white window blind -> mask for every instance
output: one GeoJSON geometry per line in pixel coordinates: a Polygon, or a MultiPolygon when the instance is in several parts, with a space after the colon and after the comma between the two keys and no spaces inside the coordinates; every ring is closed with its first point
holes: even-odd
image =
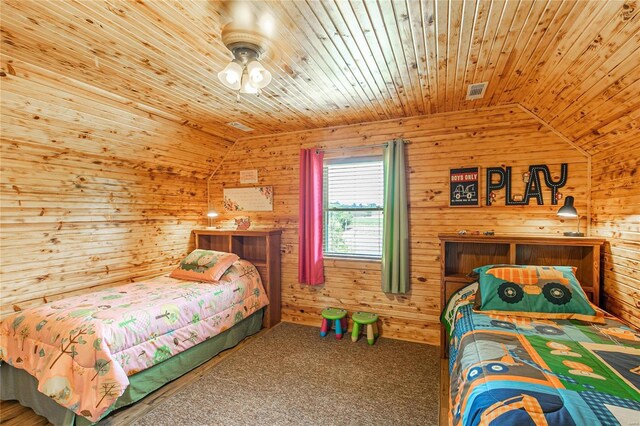
{"type": "Polygon", "coordinates": [[[380,258],[382,253],[383,199],[384,186],[383,181],[383,158],[377,156],[324,161],[324,249],[325,255],[380,258]]]}

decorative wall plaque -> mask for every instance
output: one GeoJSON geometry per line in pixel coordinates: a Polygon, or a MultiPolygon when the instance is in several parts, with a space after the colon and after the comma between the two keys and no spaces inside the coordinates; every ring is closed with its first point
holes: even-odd
{"type": "Polygon", "coordinates": [[[469,167],[463,168],[450,169],[450,207],[463,206],[479,207],[479,177],[480,173],[478,167],[469,167]]]}
{"type": "Polygon", "coordinates": [[[255,170],[242,170],[239,172],[240,182],[241,184],[258,183],[258,170],[253,169],[255,170]]]}
{"type": "Polygon", "coordinates": [[[273,190],[272,186],[264,186],[260,187],[236,188],[226,188],[223,190],[224,196],[224,208],[228,211],[273,211],[273,190]]]}

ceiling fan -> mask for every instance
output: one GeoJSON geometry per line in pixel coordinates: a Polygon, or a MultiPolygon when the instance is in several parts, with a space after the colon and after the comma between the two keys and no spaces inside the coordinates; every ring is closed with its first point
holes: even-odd
{"type": "Polygon", "coordinates": [[[218,75],[219,80],[228,88],[237,91],[239,100],[241,94],[253,94],[260,95],[262,89],[272,81],[272,75],[262,64],[260,60],[273,55],[273,46],[269,38],[273,34],[274,22],[272,16],[268,13],[257,14],[249,8],[249,4],[242,2],[235,2],[231,9],[233,20],[223,27],[221,35],[222,42],[231,52],[234,58],[218,75]]]}

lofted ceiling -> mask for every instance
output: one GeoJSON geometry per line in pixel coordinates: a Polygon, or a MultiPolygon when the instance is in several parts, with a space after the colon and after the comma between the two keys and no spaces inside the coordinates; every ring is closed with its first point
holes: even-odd
{"type": "Polygon", "coordinates": [[[640,138],[640,5],[638,0],[604,1],[506,1],[360,0],[247,2],[258,14],[268,12],[275,19],[277,31],[273,38],[278,55],[263,62],[275,78],[260,97],[244,94],[239,104],[234,93],[219,82],[216,75],[232,57],[220,40],[221,28],[231,20],[229,3],[198,0],[174,1],[72,1],[2,0],[2,65],[27,63],[91,85],[179,119],[183,123],[230,140],[242,137],[516,103],[524,106],[590,153],[611,147],[619,137],[640,138]],[[468,84],[488,81],[487,92],[482,100],[465,101],[468,84]],[[248,134],[224,124],[235,120],[256,129],[248,134]]]}

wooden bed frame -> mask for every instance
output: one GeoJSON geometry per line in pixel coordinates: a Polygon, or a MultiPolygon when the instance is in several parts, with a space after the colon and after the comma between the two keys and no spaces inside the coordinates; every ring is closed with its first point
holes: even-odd
{"type": "MultiPolygon", "coordinates": [[[[467,274],[477,267],[490,264],[564,265],[577,267],[576,275],[587,295],[595,305],[600,306],[600,249],[605,240],[600,238],[568,237],[551,236],[545,237],[515,236],[472,236],[453,234],[440,234],[441,250],[441,309],[445,308],[446,303],[454,292],[474,281],[467,274]]],[[[440,425],[448,424],[449,404],[449,379],[448,360],[449,342],[446,331],[441,324],[440,425]]]]}
{"type": "Polygon", "coordinates": [[[217,229],[194,229],[195,247],[200,249],[222,251],[234,253],[253,264],[258,270],[270,303],[265,309],[263,327],[270,328],[280,322],[281,318],[281,271],[280,246],[282,229],[254,230],[218,230],[217,229]]]}
{"type": "MultiPolygon", "coordinates": [[[[550,265],[563,265],[577,267],[576,276],[588,297],[596,306],[600,306],[600,249],[605,240],[600,238],[548,236],[544,237],[518,236],[472,236],[453,234],[440,234],[441,250],[441,308],[443,310],[452,293],[474,281],[467,276],[474,268],[491,264],[550,265]]],[[[445,329],[441,325],[441,357],[448,358],[448,342],[445,329]]]]}

